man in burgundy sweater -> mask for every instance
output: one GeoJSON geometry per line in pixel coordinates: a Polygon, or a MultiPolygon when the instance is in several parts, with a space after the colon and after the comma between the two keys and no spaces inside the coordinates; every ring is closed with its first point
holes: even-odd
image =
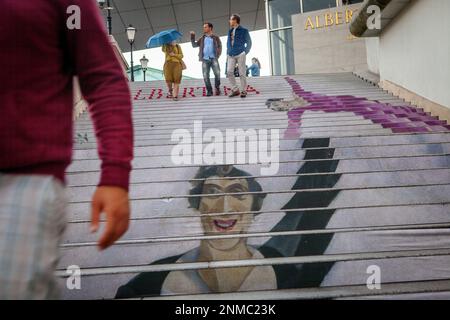
{"type": "Polygon", "coordinates": [[[106,228],[98,243],[100,249],[106,249],[127,231],[129,220],[129,205],[128,190],[133,150],[133,137],[130,93],[125,76],[110,44],[95,0],[36,0],[30,1],[0,0],[0,276],[0,299],[36,299],[56,297],[54,272],[58,259],[58,248],[65,225],[65,214],[64,173],[71,161],[73,120],[73,101],[72,80],[74,75],[78,75],[83,96],[89,104],[89,111],[95,126],[99,156],[102,161],[100,180],[92,201],[92,232],[97,231],[101,212],[106,216],[106,228]]]}

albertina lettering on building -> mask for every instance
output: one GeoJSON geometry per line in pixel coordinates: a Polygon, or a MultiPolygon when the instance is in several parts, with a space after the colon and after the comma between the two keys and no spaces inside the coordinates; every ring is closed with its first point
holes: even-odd
{"type": "Polygon", "coordinates": [[[344,24],[348,24],[352,22],[353,16],[358,9],[347,9],[343,11],[328,12],[324,14],[313,16],[308,16],[305,23],[305,30],[311,30],[318,29],[327,28],[344,24]]]}

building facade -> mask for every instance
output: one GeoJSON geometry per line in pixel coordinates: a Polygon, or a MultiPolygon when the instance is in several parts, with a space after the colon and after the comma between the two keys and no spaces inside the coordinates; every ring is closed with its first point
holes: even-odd
{"type": "MultiPolygon", "coordinates": [[[[308,13],[312,14],[316,11],[327,9],[332,9],[343,6],[363,2],[363,0],[266,0],[266,13],[267,27],[269,35],[269,40],[271,60],[271,73],[274,75],[285,75],[298,73],[298,68],[296,68],[296,60],[294,43],[294,31],[293,16],[295,15],[308,13]]],[[[298,42],[302,39],[296,39],[298,42]]]]}
{"type": "Polygon", "coordinates": [[[364,3],[364,7],[351,24],[351,30],[354,35],[366,40],[367,62],[369,71],[379,77],[379,83],[380,87],[442,119],[450,121],[450,92],[449,88],[450,78],[450,23],[448,16],[450,9],[450,0],[435,0],[431,1],[421,0],[393,0],[385,1],[380,16],[381,21],[380,28],[371,30],[367,28],[367,21],[366,8],[377,3],[375,0],[369,0],[364,3]]]}

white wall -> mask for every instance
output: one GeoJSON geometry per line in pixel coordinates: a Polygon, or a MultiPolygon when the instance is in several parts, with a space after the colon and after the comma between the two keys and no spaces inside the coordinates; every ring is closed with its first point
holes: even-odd
{"type": "Polygon", "coordinates": [[[381,80],[388,80],[400,86],[434,102],[450,108],[450,0],[416,0],[401,13],[381,34],[379,51],[380,73],[381,80]]]}
{"type": "Polygon", "coordinates": [[[368,69],[373,73],[378,75],[380,74],[379,57],[380,53],[379,52],[379,39],[378,37],[374,37],[372,38],[366,38],[366,45],[367,61],[368,69]]]}

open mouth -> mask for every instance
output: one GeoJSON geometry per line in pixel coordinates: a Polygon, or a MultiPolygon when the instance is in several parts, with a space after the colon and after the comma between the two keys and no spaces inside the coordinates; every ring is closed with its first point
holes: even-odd
{"type": "Polygon", "coordinates": [[[216,219],[215,221],[214,219],[214,224],[217,230],[222,231],[226,231],[230,230],[236,225],[237,221],[236,219],[224,220],[220,220],[216,219]]]}

